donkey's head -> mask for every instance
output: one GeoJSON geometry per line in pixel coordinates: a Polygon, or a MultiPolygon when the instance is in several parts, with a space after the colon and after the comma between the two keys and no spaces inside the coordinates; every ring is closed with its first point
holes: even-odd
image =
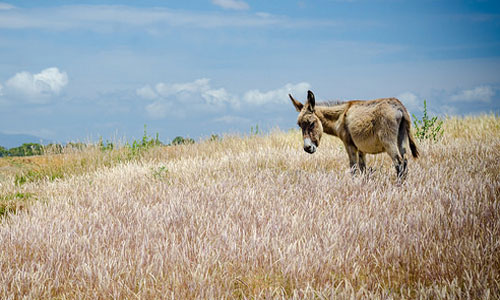
{"type": "Polygon", "coordinates": [[[315,99],[314,94],[310,91],[308,91],[307,103],[303,104],[295,99],[294,99],[290,93],[289,96],[294,106],[299,113],[297,124],[301,127],[304,143],[304,150],[310,154],[314,153],[319,145],[321,137],[323,132],[323,128],[320,120],[315,113],[315,99]]]}

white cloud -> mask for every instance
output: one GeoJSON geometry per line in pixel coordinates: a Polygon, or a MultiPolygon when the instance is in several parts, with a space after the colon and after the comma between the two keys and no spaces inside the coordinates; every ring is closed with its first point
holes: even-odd
{"type": "Polygon", "coordinates": [[[193,81],[194,82],[169,84],[163,83],[158,83],[156,86],[156,90],[160,96],[167,97],[172,95],[181,94],[196,94],[205,92],[210,89],[209,81],[211,80],[203,78],[193,81]]]}
{"type": "Polygon", "coordinates": [[[18,95],[28,99],[30,102],[43,103],[51,96],[59,94],[64,87],[68,84],[68,77],[66,72],[60,72],[58,68],[53,67],[42,70],[40,73],[34,74],[25,71],[18,73],[6,81],[5,85],[6,93],[11,94],[18,95]]]}
{"type": "MultiPolygon", "coordinates": [[[[283,28],[292,28],[317,26],[321,27],[326,26],[339,25],[331,20],[301,19],[291,19],[285,16],[268,15],[242,14],[235,14],[178,10],[158,7],[148,8],[142,8],[120,5],[65,5],[45,8],[41,7],[28,9],[20,8],[0,11],[0,28],[15,29],[35,28],[53,30],[67,30],[82,29],[108,33],[133,28],[142,29],[149,33],[155,34],[159,32],[164,32],[165,27],[183,27],[211,29],[225,27],[256,27],[277,26],[283,28]]],[[[226,3],[228,9],[230,5],[243,8],[247,4],[242,1],[218,1],[226,3]]]]}
{"type": "Polygon", "coordinates": [[[405,92],[401,94],[396,97],[405,103],[405,104],[412,105],[418,104],[418,98],[414,93],[410,92],[405,92]]]}
{"type": "Polygon", "coordinates": [[[221,89],[212,89],[208,90],[203,93],[202,92],[202,97],[205,99],[208,104],[214,104],[219,105],[225,103],[231,103],[236,104],[236,101],[233,101],[233,97],[223,88],[219,88],[221,89]]]}
{"type": "Polygon", "coordinates": [[[169,102],[161,101],[156,101],[148,105],[144,108],[149,116],[153,119],[160,119],[165,117],[173,112],[173,104],[169,102]]]}
{"type": "Polygon", "coordinates": [[[12,5],[7,3],[1,2],[0,3],[0,10],[9,10],[14,8],[16,7],[12,5]]]}
{"type": "Polygon", "coordinates": [[[268,18],[273,17],[273,15],[269,13],[265,12],[257,12],[255,15],[262,18],[268,18]]]}
{"type": "Polygon", "coordinates": [[[215,122],[218,122],[230,124],[245,123],[250,123],[250,119],[245,118],[237,116],[229,115],[224,115],[224,116],[214,119],[215,122]]]}
{"type": "MultiPolygon", "coordinates": [[[[303,82],[296,84],[287,84],[283,87],[265,92],[261,92],[258,90],[252,90],[248,91],[241,96],[236,95],[229,92],[224,88],[213,88],[210,83],[210,79],[202,78],[191,82],[179,83],[159,83],[154,86],[146,85],[140,88],[136,89],[136,94],[143,99],[155,102],[147,104],[145,108],[148,115],[152,118],[162,118],[169,115],[178,117],[183,115],[184,110],[213,111],[219,111],[224,108],[240,109],[242,105],[251,106],[257,106],[272,103],[276,104],[287,103],[288,99],[288,93],[299,94],[305,94],[310,87],[309,83],[303,82]]],[[[229,123],[229,119],[217,119],[217,121],[229,123]]]]}
{"type": "Polygon", "coordinates": [[[240,0],[212,0],[212,3],[216,5],[225,9],[240,10],[245,10],[249,9],[249,5],[245,2],[240,0]]]}
{"type": "Polygon", "coordinates": [[[397,98],[402,101],[402,102],[405,106],[410,112],[412,111],[421,110],[421,101],[422,103],[424,102],[420,100],[418,96],[411,92],[405,92],[403,93],[398,95],[397,98]]]}
{"type": "Polygon", "coordinates": [[[455,106],[445,105],[441,105],[439,108],[439,115],[444,116],[450,116],[457,115],[459,112],[458,108],[455,106]]]}
{"type": "Polygon", "coordinates": [[[266,92],[262,92],[256,89],[246,92],[243,97],[244,101],[251,104],[257,105],[261,105],[271,103],[284,103],[288,102],[288,94],[305,94],[311,87],[310,83],[304,82],[296,84],[287,83],[284,87],[266,92]]]}
{"type": "Polygon", "coordinates": [[[151,100],[154,99],[158,98],[158,94],[154,91],[152,87],[148,85],[145,86],[136,90],[137,95],[145,99],[151,100]]]}
{"type": "Polygon", "coordinates": [[[490,102],[495,93],[492,87],[488,86],[479,86],[472,89],[464,90],[450,97],[450,100],[454,102],[490,102]]]}
{"type": "Polygon", "coordinates": [[[146,110],[149,116],[156,119],[165,117],[169,115],[176,116],[182,116],[185,109],[209,111],[222,107],[228,104],[234,107],[238,107],[237,99],[223,88],[213,89],[210,84],[210,79],[202,78],[191,82],[179,83],[158,83],[153,87],[147,85],[136,90],[136,94],[140,97],[146,100],[157,100],[147,105],[146,110]]]}

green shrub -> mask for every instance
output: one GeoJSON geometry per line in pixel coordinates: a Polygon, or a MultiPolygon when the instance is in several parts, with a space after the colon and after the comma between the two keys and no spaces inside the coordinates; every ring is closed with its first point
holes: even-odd
{"type": "Polygon", "coordinates": [[[256,124],[255,129],[252,125],[251,127],[250,134],[253,135],[257,135],[262,132],[259,130],[259,126],[260,125],[256,124]]]}
{"type": "Polygon", "coordinates": [[[154,179],[160,180],[167,179],[169,174],[169,172],[166,166],[160,166],[155,169],[156,168],[151,168],[152,175],[154,179]]]}
{"type": "Polygon", "coordinates": [[[0,157],[8,156],[9,153],[7,149],[1,146],[0,147],[0,157]]]}
{"type": "Polygon", "coordinates": [[[101,151],[109,151],[114,149],[114,144],[108,140],[107,139],[105,144],[101,136],[98,143],[98,145],[101,151]]]}
{"type": "Polygon", "coordinates": [[[218,142],[222,140],[222,138],[218,135],[216,134],[212,134],[209,139],[210,142],[218,142]]]}
{"type": "Polygon", "coordinates": [[[28,202],[34,197],[34,193],[25,193],[18,192],[4,195],[0,195],[0,219],[9,213],[16,213],[18,209],[19,209],[27,205],[28,202]]]}
{"type": "Polygon", "coordinates": [[[189,144],[193,144],[196,142],[193,139],[189,138],[184,138],[181,136],[177,136],[172,140],[171,145],[176,145],[189,144]]]}
{"type": "Polygon", "coordinates": [[[43,147],[41,144],[33,143],[25,143],[21,145],[21,146],[9,149],[9,156],[26,156],[41,155],[43,152],[43,147]]]}
{"type": "Polygon", "coordinates": [[[424,108],[423,115],[421,120],[417,118],[413,113],[412,115],[414,120],[414,124],[416,131],[415,135],[419,140],[423,140],[427,139],[431,140],[436,141],[443,135],[443,130],[442,126],[444,121],[438,119],[438,117],[436,116],[429,118],[427,111],[426,99],[424,101],[424,108]]]}
{"type": "Polygon", "coordinates": [[[135,140],[131,143],[133,144],[126,143],[125,148],[129,149],[128,159],[131,159],[139,155],[144,151],[150,149],[151,147],[158,146],[162,145],[162,143],[159,139],[159,135],[157,132],[155,138],[150,137],[147,133],[147,128],[145,124],[144,126],[144,133],[142,139],[139,141],[135,140]]]}

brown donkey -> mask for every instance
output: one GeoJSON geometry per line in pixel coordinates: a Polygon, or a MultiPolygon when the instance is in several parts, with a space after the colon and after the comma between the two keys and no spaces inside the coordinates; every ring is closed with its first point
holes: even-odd
{"type": "Polygon", "coordinates": [[[366,171],[365,154],[375,154],[386,152],[391,158],[395,166],[398,178],[405,179],[407,172],[407,162],[405,144],[408,139],[412,155],[417,158],[419,153],[410,130],[411,124],[409,114],[401,102],[395,98],[385,98],[367,101],[361,101],[357,100],[333,103],[328,102],[315,104],[315,98],[312,92],[308,91],[307,103],[303,104],[296,100],[289,94],[291,100],[296,109],[300,113],[298,117],[298,124],[301,128],[304,141],[304,150],[311,154],[315,152],[319,144],[323,132],[339,137],[343,142],[349,157],[351,171],[354,175],[358,169],[362,172],[366,171]]]}

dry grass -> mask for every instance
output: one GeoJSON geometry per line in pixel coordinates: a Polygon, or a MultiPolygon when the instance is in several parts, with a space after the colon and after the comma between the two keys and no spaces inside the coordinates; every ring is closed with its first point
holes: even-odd
{"type": "Polygon", "coordinates": [[[5,218],[0,225],[0,299],[54,299],[255,298],[420,298],[449,299],[458,298],[494,299],[500,296],[500,117],[490,116],[447,119],[444,125],[445,134],[439,143],[419,142],[422,158],[410,161],[407,181],[398,186],[389,158],[384,155],[368,156],[368,164],[377,170],[368,177],[350,177],[347,155],[337,139],[326,137],[315,155],[304,153],[299,132],[275,132],[267,136],[227,137],[221,141],[152,149],[140,159],[106,165],[97,164],[89,170],[68,169],[62,178],[41,178],[18,186],[11,182],[13,177],[4,169],[0,190],[1,195],[29,194],[37,199],[29,207],[5,218]]]}

